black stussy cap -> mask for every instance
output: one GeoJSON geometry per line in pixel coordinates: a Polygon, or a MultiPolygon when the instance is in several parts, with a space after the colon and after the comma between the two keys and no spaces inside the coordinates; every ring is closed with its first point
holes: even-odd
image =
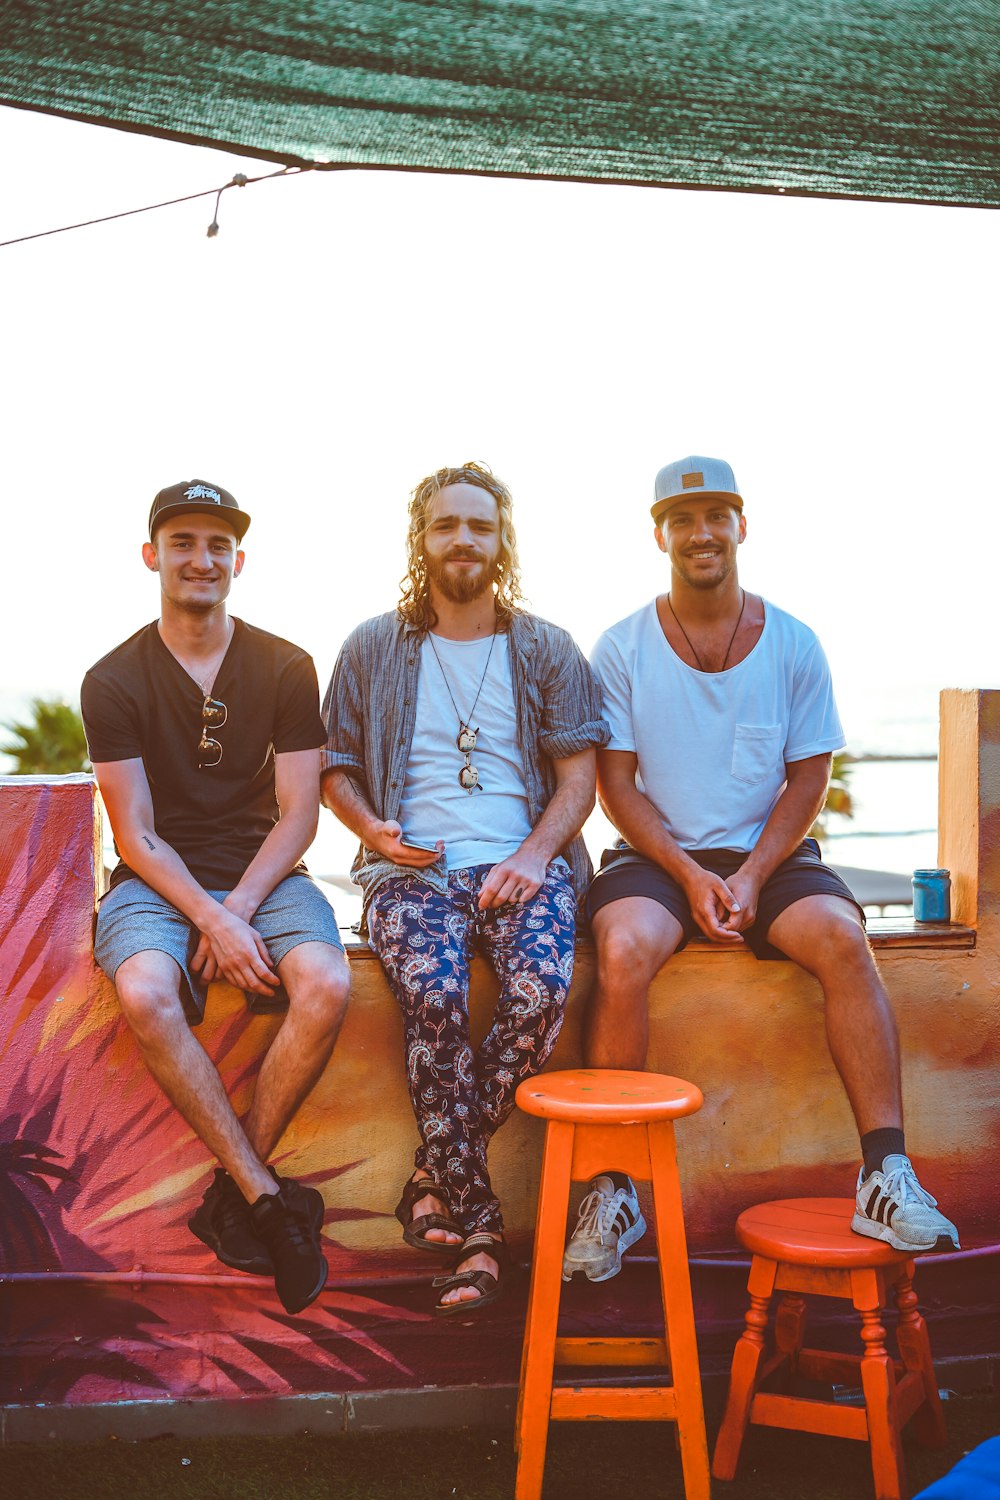
{"type": "Polygon", "coordinates": [[[154,498],[149,517],[149,534],[152,541],[157,527],[171,515],[196,512],[212,514],[221,509],[225,514],[225,521],[234,530],[238,541],[242,539],[250,525],[251,517],[240,509],[233,495],[221,486],[197,479],[177,483],[160,490],[154,498]]]}

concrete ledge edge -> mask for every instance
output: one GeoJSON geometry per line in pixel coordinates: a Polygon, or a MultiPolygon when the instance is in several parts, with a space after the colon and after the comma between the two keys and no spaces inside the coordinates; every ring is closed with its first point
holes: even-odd
{"type": "MultiPolygon", "coordinates": [[[[491,1427],[512,1429],[518,1388],[508,1384],[410,1388],[322,1394],[213,1399],[129,1401],[80,1405],[14,1404],[0,1407],[0,1446],[53,1442],[92,1443],[113,1439],[134,1442],[163,1437],[288,1436],[303,1434],[326,1436],[423,1428],[491,1427]]],[[[964,1395],[1000,1387],[1000,1357],[985,1355],[934,1361],[940,1386],[964,1395]]],[[[703,1377],[703,1392],[709,1412],[724,1401],[727,1375],[720,1371],[703,1377]]]]}

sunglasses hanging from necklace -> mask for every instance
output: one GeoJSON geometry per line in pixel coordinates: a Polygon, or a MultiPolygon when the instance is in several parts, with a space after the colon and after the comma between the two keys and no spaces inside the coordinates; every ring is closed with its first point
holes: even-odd
{"type": "Polygon", "coordinates": [[[209,729],[219,729],[226,723],[228,715],[227,706],[220,700],[214,698],[206,693],[202,710],[202,729],[198,747],[199,760],[198,769],[214,767],[220,763],[223,755],[223,744],[208,733],[209,729]]]}
{"type": "Polygon", "coordinates": [[[455,744],[464,758],[464,764],[458,773],[459,785],[470,795],[482,788],[477,768],[472,764],[471,757],[476,747],[479,728],[471,729],[471,721],[476,709],[487,675],[496,638],[496,631],[491,637],[487,659],[475,698],[468,714],[464,717],[459,710],[434,642],[433,634],[428,632],[427,637],[459,723],[459,730],[455,744]]]}
{"type": "Polygon", "coordinates": [[[175,652],[171,652],[187,674],[193,679],[203,694],[201,735],[197,746],[199,770],[217,766],[223,758],[223,744],[208,731],[220,729],[227,722],[228,712],[226,704],[213,696],[211,690],[228,650],[234,631],[234,624],[230,618],[226,643],[208,674],[202,678],[175,652]]]}

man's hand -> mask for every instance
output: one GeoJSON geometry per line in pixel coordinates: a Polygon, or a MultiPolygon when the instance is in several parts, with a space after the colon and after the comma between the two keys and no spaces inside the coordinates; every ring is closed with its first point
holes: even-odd
{"type": "Polygon", "coordinates": [[[221,974],[228,982],[241,989],[270,997],[281,982],[273,967],[262,937],[249,923],[219,904],[217,918],[213,918],[211,931],[202,935],[191,964],[192,969],[207,983],[221,974]]]}
{"type": "Polygon", "coordinates": [[[533,899],[544,882],[547,870],[547,862],[542,856],[533,854],[522,847],[509,857],[493,867],[483,884],[478,902],[480,911],[500,907],[507,903],[525,903],[533,899]]]}
{"type": "Polygon", "coordinates": [[[410,847],[401,841],[402,829],[399,821],[389,820],[376,824],[374,830],[369,830],[365,842],[397,865],[415,869],[424,869],[434,864],[444,853],[444,840],[438,840],[433,850],[426,851],[410,847]]]}
{"type": "Polygon", "coordinates": [[[757,908],[762,881],[748,871],[744,865],[725,883],[738,904],[738,910],[730,910],[729,916],[723,925],[733,932],[743,932],[756,921],[757,908]]]}
{"type": "Polygon", "coordinates": [[[719,944],[732,946],[744,942],[738,930],[729,925],[733,918],[741,915],[740,901],[724,879],[696,865],[683,881],[683,887],[689,902],[694,919],[700,929],[710,940],[719,944]]]}
{"type": "MultiPolygon", "coordinates": [[[[210,939],[202,933],[190,966],[199,973],[206,986],[222,975],[222,970],[213,950],[210,939]]],[[[250,925],[257,907],[252,899],[241,893],[238,887],[228,894],[220,904],[246,924],[250,925]]]]}

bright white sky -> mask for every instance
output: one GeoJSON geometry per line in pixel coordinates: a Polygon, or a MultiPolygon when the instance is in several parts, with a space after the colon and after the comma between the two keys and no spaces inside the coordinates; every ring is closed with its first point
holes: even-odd
{"type": "MultiPolygon", "coordinates": [[[[691,451],[728,458],[744,491],[750,532],[741,559],[742,581],[808,621],[826,644],[851,742],[872,741],[872,724],[932,712],[938,686],[997,686],[1000,670],[993,547],[997,535],[996,216],[981,211],[373,172],[316,173],[225,194],[217,240],[206,239],[213,199],[0,250],[3,296],[2,597],[6,629],[0,703],[31,693],[75,695],[85,667],[157,613],[156,584],[139,559],[149,504],[160,485],[195,476],[225,484],[254,518],[233,610],[308,647],[324,685],[341,639],[358,620],[393,606],[402,569],[406,495],[429,469],[475,457],[486,461],[513,486],[525,587],[534,609],[571,629],[583,646],[667,584],[648,513],[656,468],[691,451]]],[[[0,240],[218,185],[255,165],[244,158],[13,110],[0,110],[0,240]]]]}

